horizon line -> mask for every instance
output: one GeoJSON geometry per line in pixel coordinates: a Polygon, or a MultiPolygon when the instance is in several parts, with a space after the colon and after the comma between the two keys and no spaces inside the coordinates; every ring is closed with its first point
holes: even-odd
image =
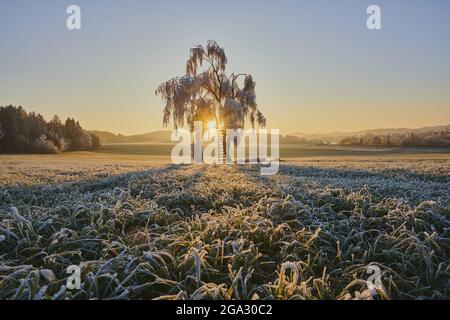
{"type": "MultiPolygon", "coordinates": [[[[296,135],[300,134],[305,135],[321,135],[344,134],[355,134],[368,131],[383,130],[419,130],[427,128],[442,127],[450,127],[450,123],[445,124],[428,125],[416,127],[381,127],[350,131],[339,131],[317,132],[307,132],[295,131],[285,132],[280,129],[280,133],[283,135],[296,135]]],[[[85,130],[109,133],[116,135],[129,136],[143,135],[152,133],[157,132],[169,132],[175,129],[162,128],[164,129],[157,129],[145,132],[137,133],[125,133],[119,132],[115,133],[114,131],[97,129],[87,129],[85,130]]],[[[269,129],[278,129],[276,128],[266,128],[269,129]]]]}

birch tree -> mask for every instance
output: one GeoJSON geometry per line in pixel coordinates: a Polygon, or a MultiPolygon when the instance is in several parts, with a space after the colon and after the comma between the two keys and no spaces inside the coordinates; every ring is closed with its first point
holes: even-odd
{"type": "Polygon", "coordinates": [[[244,127],[247,119],[253,128],[257,125],[263,128],[266,124],[266,120],[263,114],[257,108],[255,88],[256,84],[251,75],[244,73],[236,74],[232,73],[228,75],[226,71],[227,58],[224,49],[213,40],[209,40],[205,47],[198,45],[190,48],[190,56],[186,64],[185,75],[173,78],[159,85],[155,92],[156,95],[160,95],[165,103],[163,115],[163,123],[166,128],[172,119],[175,129],[186,125],[193,131],[194,121],[208,122],[215,121],[217,129],[236,129],[244,127]]]}

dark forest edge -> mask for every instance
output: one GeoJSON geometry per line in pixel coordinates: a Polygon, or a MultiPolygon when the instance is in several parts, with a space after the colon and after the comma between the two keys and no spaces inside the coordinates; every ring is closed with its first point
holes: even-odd
{"type": "Polygon", "coordinates": [[[414,131],[406,133],[378,135],[368,134],[361,136],[353,136],[342,139],[339,144],[342,145],[365,146],[393,146],[416,147],[450,147],[450,131],[442,131],[435,132],[433,131],[423,133],[414,131]]]}
{"type": "Polygon", "coordinates": [[[0,107],[0,153],[61,153],[67,151],[94,150],[100,147],[100,139],[94,134],[82,128],[78,121],[72,118],[68,118],[63,124],[60,119],[56,114],[48,123],[43,116],[34,112],[28,112],[21,106],[15,107],[11,105],[0,107]]]}

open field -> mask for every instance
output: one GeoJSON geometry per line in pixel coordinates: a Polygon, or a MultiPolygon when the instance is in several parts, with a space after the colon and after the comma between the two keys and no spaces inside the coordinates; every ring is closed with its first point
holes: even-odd
{"type": "Polygon", "coordinates": [[[361,154],[353,152],[330,154],[311,153],[307,156],[283,162],[278,176],[260,177],[258,166],[176,166],[168,164],[168,157],[143,152],[138,155],[106,147],[95,153],[80,152],[57,155],[0,155],[0,299],[152,299],[342,299],[361,298],[394,299],[403,298],[450,299],[450,158],[449,153],[400,152],[361,154]],[[81,265],[82,289],[70,291],[65,287],[68,265],[81,265]],[[377,290],[369,290],[366,283],[368,266],[380,267],[383,287],[377,290]]]}
{"type": "MultiPolygon", "coordinates": [[[[375,156],[390,157],[395,156],[418,155],[422,158],[436,157],[449,157],[450,153],[450,148],[432,148],[410,147],[375,147],[353,146],[326,145],[324,146],[314,146],[291,144],[280,145],[280,155],[282,159],[322,157],[337,157],[366,156],[371,157],[375,156]]],[[[157,143],[151,142],[147,143],[115,143],[103,145],[96,153],[107,154],[117,154],[147,156],[158,156],[167,157],[171,152],[174,144],[168,143],[157,143]]]]}

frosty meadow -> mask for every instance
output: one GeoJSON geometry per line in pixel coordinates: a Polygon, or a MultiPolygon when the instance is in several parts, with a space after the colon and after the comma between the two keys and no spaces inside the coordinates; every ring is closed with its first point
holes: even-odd
{"type": "Polygon", "coordinates": [[[184,1],[127,1],[112,0],[71,3],[1,1],[0,9],[5,27],[0,30],[6,50],[2,51],[0,93],[0,300],[141,300],[171,316],[206,318],[217,315],[270,315],[289,310],[275,300],[450,300],[450,97],[449,46],[444,42],[450,29],[450,1],[387,1],[341,1],[204,2],[194,6],[184,1]],[[161,300],[180,300],[171,306],[161,300]],[[190,300],[224,300],[214,303],[190,300]]]}

